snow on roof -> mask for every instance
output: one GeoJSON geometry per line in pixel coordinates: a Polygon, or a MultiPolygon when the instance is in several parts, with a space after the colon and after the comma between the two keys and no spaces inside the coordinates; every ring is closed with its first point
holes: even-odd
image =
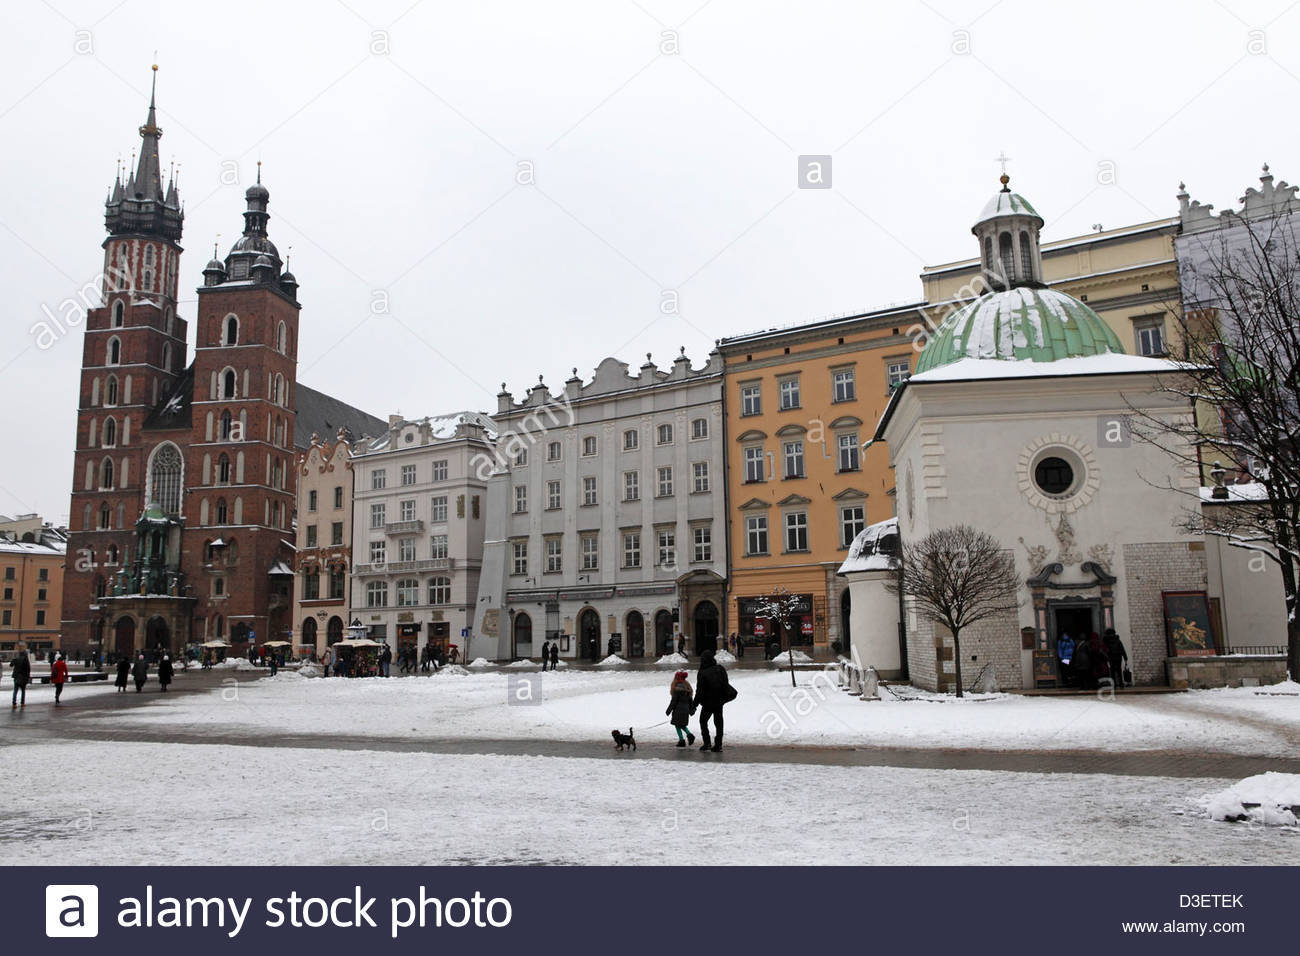
{"type": "Polygon", "coordinates": [[[966,358],[913,375],[906,383],[995,379],[1147,373],[1163,373],[1186,370],[1189,366],[1177,361],[1118,353],[1103,353],[1095,355],[1064,358],[1049,362],[1019,361],[991,358],[966,358]]]}
{"type": "Polygon", "coordinates": [[[61,541],[50,541],[46,543],[17,541],[6,538],[0,538],[0,552],[9,553],[19,553],[51,556],[66,554],[66,543],[61,541]]]}
{"type": "Polygon", "coordinates": [[[848,555],[838,570],[839,575],[867,571],[893,570],[898,567],[898,557],[888,551],[897,548],[898,536],[898,519],[894,517],[868,526],[856,536],[850,547],[848,555]]]}
{"type": "Polygon", "coordinates": [[[1266,486],[1258,482],[1251,482],[1247,483],[1227,485],[1226,489],[1228,493],[1228,498],[1213,498],[1214,487],[1201,487],[1199,490],[1202,503],[1230,503],[1248,501],[1256,502],[1269,500],[1266,486]]]}
{"type": "Polygon", "coordinates": [[[286,563],[281,560],[277,559],[268,571],[268,576],[293,576],[293,571],[286,563]]]}

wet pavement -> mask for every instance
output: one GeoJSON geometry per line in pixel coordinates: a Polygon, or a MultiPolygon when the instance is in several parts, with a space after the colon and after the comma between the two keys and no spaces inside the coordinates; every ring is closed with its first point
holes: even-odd
{"type": "MultiPolygon", "coordinates": [[[[1191,778],[1241,778],[1269,771],[1300,774],[1300,757],[1273,757],[1171,750],[1120,752],[1084,751],[1035,751],[837,746],[728,745],[720,754],[673,746],[669,734],[640,737],[638,752],[615,752],[612,740],[566,741],[543,739],[394,738],[340,734],[321,730],[310,733],[220,731],[205,727],[115,728],[85,717],[110,718],[118,710],[150,706],[164,696],[153,678],[142,693],[118,693],[99,685],[92,694],[84,692],[85,684],[66,688],[62,707],[54,708],[52,687],[29,687],[27,708],[17,711],[0,708],[0,746],[28,746],[55,740],[162,743],[436,754],[538,756],[624,760],[646,759],[709,762],[1003,771],[1037,773],[1104,774],[1191,778]]],[[[266,671],[180,671],[167,696],[205,693],[234,681],[242,683],[268,676],[266,671]]],[[[11,685],[6,680],[0,690],[7,705],[11,685]]]]}

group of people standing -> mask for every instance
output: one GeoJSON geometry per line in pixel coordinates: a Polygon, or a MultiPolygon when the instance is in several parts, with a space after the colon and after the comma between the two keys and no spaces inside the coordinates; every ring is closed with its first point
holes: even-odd
{"type": "MultiPolygon", "coordinates": [[[[126,693],[129,681],[134,681],[136,692],[141,693],[149,675],[149,665],[143,653],[137,653],[134,663],[123,656],[117,663],[115,684],[118,693],[126,693]]],[[[157,678],[162,692],[166,692],[173,678],[174,668],[169,655],[164,653],[157,664],[157,678]]]]}
{"type": "Polygon", "coordinates": [[[558,641],[552,641],[548,639],[543,644],[541,654],[542,670],[546,672],[549,664],[549,669],[553,670],[557,669],[559,657],[559,645],[558,641]]]}
{"type": "Polygon", "coordinates": [[[1094,632],[1075,641],[1067,632],[1057,638],[1057,652],[1062,686],[1094,690],[1100,687],[1102,681],[1109,680],[1115,688],[1119,688],[1132,683],[1127,652],[1121,639],[1113,628],[1107,628],[1102,636],[1094,632]]]}

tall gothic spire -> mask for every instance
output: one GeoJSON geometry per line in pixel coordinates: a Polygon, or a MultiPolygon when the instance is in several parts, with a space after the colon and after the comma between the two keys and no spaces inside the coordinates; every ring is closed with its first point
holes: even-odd
{"type": "Polygon", "coordinates": [[[107,230],[114,235],[128,234],[157,236],[173,240],[180,240],[183,220],[178,191],[173,180],[164,193],[159,156],[159,140],[163,131],[157,126],[156,107],[156,82],[158,66],[154,63],[150,99],[146,123],[138,128],[142,143],[137,166],[124,184],[118,177],[106,206],[105,221],[107,230]]]}

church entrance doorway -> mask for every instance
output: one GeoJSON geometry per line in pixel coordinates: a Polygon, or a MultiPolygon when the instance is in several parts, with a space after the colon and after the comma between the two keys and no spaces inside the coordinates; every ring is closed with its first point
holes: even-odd
{"type": "Polygon", "coordinates": [[[153,617],[146,624],[146,649],[152,652],[170,653],[170,630],[166,621],[160,617],[153,617]]]}
{"type": "MultiPolygon", "coordinates": [[[[1048,600],[1048,612],[1050,648],[1059,662],[1058,642],[1066,633],[1076,642],[1087,639],[1092,632],[1101,633],[1101,602],[1097,600],[1048,600]]],[[[1062,668],[1060,686],[1074,686],[1073,674],[1062,668]]]]}
{"type": "Polygon", "coordinates": [[[135,620],[124,616],[117,621],[114,630],[114,648],[117,654],[129,658],[133,657],[135,632],[135,620]]]}

